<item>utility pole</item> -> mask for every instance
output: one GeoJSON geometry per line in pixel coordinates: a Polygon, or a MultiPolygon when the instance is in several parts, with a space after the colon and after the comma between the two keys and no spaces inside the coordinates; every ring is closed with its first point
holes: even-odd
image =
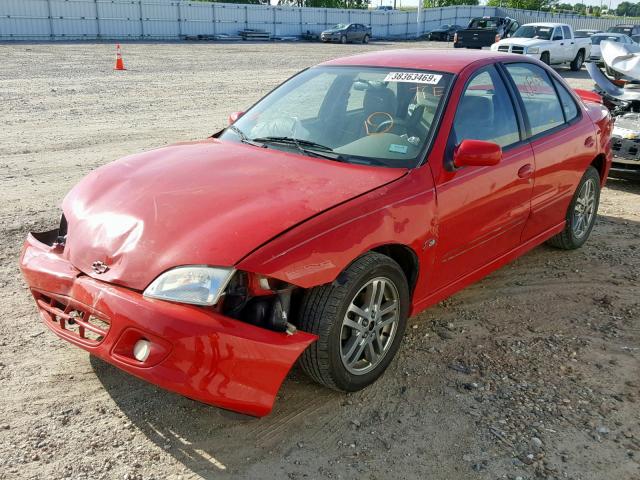
{"type": "Polygon", "coordinates": [[[417,19],[417,38],[420,38],[422,31],[422,16],[423,0],[418,0],[417,19]]]}

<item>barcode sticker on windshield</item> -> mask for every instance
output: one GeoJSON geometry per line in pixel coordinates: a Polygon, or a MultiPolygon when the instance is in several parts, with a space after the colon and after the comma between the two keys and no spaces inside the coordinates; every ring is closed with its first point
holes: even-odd
{"type": "Polygon", "coordinates": [[[403,82],[414,83],[431,84],[433,85],[438,84],[442,77],[442,75],[422,73],[416,72],[390,72],[384,79],[385,82],[403,82]]]}

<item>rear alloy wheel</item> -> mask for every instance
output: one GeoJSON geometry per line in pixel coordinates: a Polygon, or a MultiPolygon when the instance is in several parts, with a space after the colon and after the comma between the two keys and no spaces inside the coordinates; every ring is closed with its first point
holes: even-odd
{"type": "Polygon", "coordinates": [[[363,38],[362,43],[364,44],[368,44],[369,42],[369,35],[365,35],[363,38]]]}
{"type": "Polygon", "coordinates": [[[333,389],[345,391],[357,391],[374,382],[387,368],[398,349],[405,329],[409,306],[409,289],[404,273],[397,263],[385,255],[372,252],[359,258],[342,273],[338,281],[308,291],[302,304],[300,326],[301,330],[318,335],[319,339],[304,352],[301,358],[301,366],[306,373],[317,382],[333,389]]]}
{"type": "Polygon", "coordinates": [[[577,54],[573,61],[570,63],[570,67],[571,71],[579,71],[582,67],[582,65],[584,61],[584,53],[581,49],[577,54]]]}
{"type": "Polygon", "coordinates": [[[549,52],[543,52],[541,55],[540,60],[547,65],[550,65],[550,59],[549,52]]]}
{"type": "Polygon", "coordinates": [[[600,192],[600,177],[596,169],[590,166],[585,173],[578,186],[567,212],[565,229],[557,235],[549,239],[548,243],[553,246],[567,250],[576,249],[582,246],[588,238],[594,225],[599,204],[600,192]]]}
{"type": "Polygon", "coordinates": [[[341,44],[345,44],[347,43],[347,39],[345,35],[341,36],[340,41],[341,44]]]}

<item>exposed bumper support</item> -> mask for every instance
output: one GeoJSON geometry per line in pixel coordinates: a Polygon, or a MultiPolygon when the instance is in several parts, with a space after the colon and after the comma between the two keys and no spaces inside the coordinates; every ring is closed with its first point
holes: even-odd
{"type": "Polygon", "coordinates": [[[263,416],[271,411],[278,390],[294,362],[306,347],[317,338],[313,335],[299,331],[292,335],[265,330],[219,314],[208,309],[145,298],[138,292],[95,280],[81,273],[65,259],[60,247],[53,247],[41,242],[30,234],[24,245],[20,260],[21,270],[36,300],[43,321],[57,335],[131,374],[164,388],[205,403],[256,416],[263,416]],[[151,342],[151,352],[142,363],[133,357],[133,345],[142,338],[151,342]]]}

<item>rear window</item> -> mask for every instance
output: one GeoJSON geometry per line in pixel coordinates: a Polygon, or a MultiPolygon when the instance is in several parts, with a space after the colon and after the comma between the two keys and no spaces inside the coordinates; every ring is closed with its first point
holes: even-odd
{"type": "Polygon", "coordinates": [[[620,42],[621,38],[621,37],[616,36],[600,35],[595,35],[591,37],[591,41],[593,45],[598,45],[603,41],[607,41],[620,42]]]}
{"type": "Polygon", "coordinates": [[[469,27],[471,29],[496,29],[498,26],[498,19],[492,18],[475,18],[470,22],[469,27]]]}

